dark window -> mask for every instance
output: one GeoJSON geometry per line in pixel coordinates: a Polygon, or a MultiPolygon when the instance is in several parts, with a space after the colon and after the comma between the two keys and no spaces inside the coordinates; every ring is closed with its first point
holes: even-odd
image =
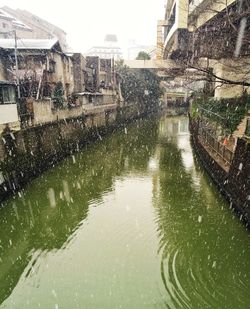
{"type": "Polygon", "coordinates": [[[0,86],[0,104],[7,104],[16,103],[16,97],[15,88],[14,86],[2,85],[4,86],[0,86]]]}
{"type": "Polygon", "coordinates": [[[49,72],[51,73],[55,73],[55,69],[56,63],[54,60],[50,60],[49,63],[49,72]]]}

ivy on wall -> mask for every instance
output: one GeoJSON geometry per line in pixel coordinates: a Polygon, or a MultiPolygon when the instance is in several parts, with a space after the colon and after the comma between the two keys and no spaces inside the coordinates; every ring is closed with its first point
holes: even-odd
{"type": "Polygon", "coordinates": [[[244,95],[239,98],[225,99],[217,100],[200,98],[194,99],[193,109],[193,116],[204,115],[208,119],[218,124],[223,128],[229,133],[233,133],[237,128],[237,127],[250,109],[250,96],[244,95]]]}

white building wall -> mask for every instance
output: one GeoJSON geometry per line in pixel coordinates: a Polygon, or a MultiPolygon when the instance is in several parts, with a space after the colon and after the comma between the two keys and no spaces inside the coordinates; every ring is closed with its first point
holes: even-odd
{"type": "MultiPolygon", "coordinates": [[[[215,75],[219,77],[233,81],[240,82],[250,82],[250,74],[249,70],[250,64],[250,58],[246,57],[244,57],[237,59],[223,59],[219,61],[209,61],[214,65],[212,65],[215,75]]],[[[216,82],[215,93],[215,99],[227,98],[231,98],[238,97],[242,96],[244,90],[244,86],[240,85],[226,84],[221,83],[218,78],[216,82]]],[[[250,95],[249,87],[246,89],[250,95]]]]}
{"type": "Polygon", "coordinates": [[[0,124],[12,123],[13,122],[18,122],[19,118],[18,120],[17,104],[0,104],[0,124]]]}

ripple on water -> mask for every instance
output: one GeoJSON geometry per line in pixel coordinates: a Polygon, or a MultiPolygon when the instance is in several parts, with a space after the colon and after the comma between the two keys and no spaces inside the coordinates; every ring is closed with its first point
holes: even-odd
{"type": "Polygon", "coordinates": [[[242,276],[233,275],[224,273],[224,278],[221,278],[221,271],[217,269],[223,266],[223,260],[214,261],[211,257],[205,260],[201,255],[194,250],[188,252],[184,249],[177,246],[173,246],[172,242],[166,240],[164,245],[161,248],[158,253],[161,257],[161,276],[163,284],[167,293],[165,298],[170,300],[167,307],[172,308],[234,308],[232,307],[226,307],[228,300],[228,291],[232,291],[237,299],[235,302],[243,307],[238,308],[245,308],[246,302],[245,296],[248,295],[248,291],[246,283],[240,279],[242,276]]]}
{"type": "Polygon", "coordinates": [[[163,283],[168,295],[172,301],[174,308],[179,307],[191,308],[189,304],[190,300],[182,285],[182,284],[179,279],[177,273],[177,259],[179,252],[179,250],[174,251],[174,249],[172,252],[168,252],[164,258],[162,255],[161,266],[161,274],[163,283]]]}

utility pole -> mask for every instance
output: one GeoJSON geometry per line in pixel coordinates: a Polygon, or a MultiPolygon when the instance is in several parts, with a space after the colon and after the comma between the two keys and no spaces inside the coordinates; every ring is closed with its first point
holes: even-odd
{"type": "Polygon", "coordinates": [[[18,98],[19,100],[21,96],[20,93],[20,87],[19,76],[18,65],[17,50],[17,41],[16,30],[14,30],[14,34],[15,46],[15,68],[16,74],[17,88],[18,94],[18,98]]]}

